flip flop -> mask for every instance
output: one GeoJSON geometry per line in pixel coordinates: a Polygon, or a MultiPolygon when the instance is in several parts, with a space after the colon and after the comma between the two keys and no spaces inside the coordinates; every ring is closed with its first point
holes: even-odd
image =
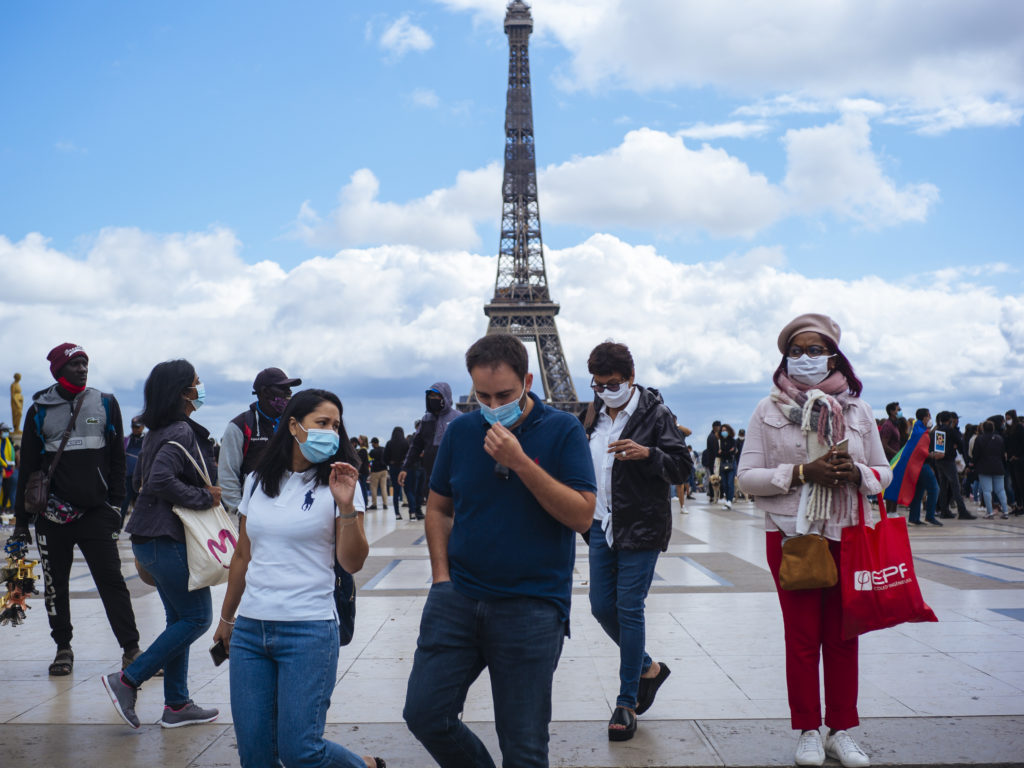
{"type": "Polygon", "coordinates": [[[653,704],[658,690],[671,673],[670,669],[664,662],[660,662],[660,669],[658,675],[652,678],[641,678],[638,689],[636,715],[644,714],[653,704]]]}

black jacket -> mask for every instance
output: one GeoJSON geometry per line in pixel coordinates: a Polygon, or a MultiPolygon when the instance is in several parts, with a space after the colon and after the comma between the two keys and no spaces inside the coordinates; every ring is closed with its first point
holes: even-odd
{"type": "Polygon", "coordinates": [[[993,433],[983,433],[976,438],[973,453],[973,459],[977,473],[981,475],[999,476],[1005,474],[1004,463],[1004,441],[1000,435],[993,433]]]}
{"type": "MultiPolygon", "coordinates": [[[[611,495],[613,548],[623,550],[666,550],[671,536],[672,526],[671,504],[669,494],[670,486],[681,484],[688,478],[693,465],[682,435],[676,427],[677,418],[664,403],[658,390],[638,386],[639,400],[636,410],[625,426],[619,439],[629,439],[651,450],[647,460],[631,461],[616,461],[613,466],[611,495]]],[[[587,429],[589,439],[596,423],[596,417],[587,429]]],[[[606,407],[601,403],[598,413],[606,407]]]]}

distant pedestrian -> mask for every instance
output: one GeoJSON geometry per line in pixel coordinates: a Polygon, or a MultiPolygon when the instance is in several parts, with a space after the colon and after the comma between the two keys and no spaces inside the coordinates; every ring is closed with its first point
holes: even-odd
{"type": "Polygon", "coordinates": [[[410,518],[423,519],[420,507],[422,501],[419,485],[429,482],[435,458],[444,435],[448,427],[460,414],[454,409],[450,385],[445,382],[436,382],[425,392],[426,410],[409,442],[409,448],[399,475],[399,483],[413,489],[410,495],[410,518]]]}
{"type": "Polygon", "coordinates": [[[724,423],[721,428],[720,438],[719,467],[719,473],[721,486],[722,504],[726,509],[732,509],[732,504],[734,497],[734,482],[736,471],[736,464],[738,452],[736,445],[735,432],[732,426],[724,423]]]}
{"type": "Polygon", "coordinates": [[[391,437],[385,445],[383,458],[386,465],[392,489],[394,510],[396,519],[402,520],[400,508],[400,503],[403,497],[402,485],[399,479],[402,464],[408,451],[408,442],[405,437],[404,430],[399,425],[393,428],[391,437]]]}
{"type": "Polygon", "coordinates": [[[1009,511],[1004,483],[1004,442],[1002,436],[996,433],[996,426],[990,419],[982,424],[983,432],[975,441],[973,457],[978,474],[986,510],[985,519],[994,518],[993,503],[992,499],[994,494],[1001,507],[1001,517],[1007,520],[1009,511]]]}
{"type": "Polygon", "coordinates": [[[223,499],[226,509],[235,512],[240,502],[244,478],[253,470],[277,427],[281,415],[291,396],[292,388],[301,385],[302,379],[289,377],[279,368],[272,367],[261,370],[253,380],[252,394],[258,397],[246,410],[232,419],[224,431],[220,446],[219,467],[219,481],[223,489],[223,499]]]}
{"type": "Polygon", "coordinates": [[[369,489],[370,503],[367,509],[376,510],[378,495],[381,499],[383,509],[388,510],[387,495],[387,466],[384,460],[384,450],[377,437],[373,437],[370,442],[371,446],[368,454],[370,462],[369,489]]]}
{"type": "Polygon", "coordinates": [[[126,469],[126,494],[121,506],[121,522],[123,528],[125,517],[138,496],[133,480],[139,456],[143,445],[145,428],[140,416],[136,416],[131,419],[131,433],[124,439],[125,445],[126,469]]]}
{"type": "Polygon", "coordinates": [[[11,428],[6,423],[0,423],[0,511],[13,508],[15,495],[14,473],[15,469],[15,449],[14,442],[11,438],[11,428]]]}

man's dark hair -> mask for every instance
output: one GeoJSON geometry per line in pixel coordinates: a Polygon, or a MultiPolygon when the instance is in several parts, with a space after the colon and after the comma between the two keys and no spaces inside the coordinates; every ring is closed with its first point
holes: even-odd
{"type": "Polygon", "coordinates": [[[915,418],[918,420],[923,420],[926,416],[930,415],[930,410],[927,408],[919,408],[915,413],[915,418]]]}
{"type": "Polygon", "coordinates": [[[936,424],[945,424],[951,420],[951,412],[943,410],[939,412],[936,416],[936,424]]]}
{"type": "Polygon", "coordinates": [[[185,359],[160,362],[153,368],[144,385],[144,405],[141,419],[144,425],[151,430],[159,429],[177,421],[185,418],[185,401],[182,396],[185,390],[192,387],[196,372],[193,365],[185,359]]]}
{"type": "Polygon", "coordinates": [[[264,494],[275,499],[280,492],[281,482],[285,472],[291,469],[294,437],[288,427],[291,417],[299,422],[325,401],[332,402],[339,410],[339,449],[333,457],[312,467],[316,474],[316,486],[328,486],[332,462],[341,461],[359,467],[359,458],[349,441],[343,418],[343,408],[340,400],[334,393],[319,389],[308,389],[295,394],[289,401],[280,418],[279,426],[266,446],[254,471],[259,478],[264,494]]]}
{"type": "Polygon", "coordinates": [[[983,424],[983,429],[985,433],[994,433],[996,429],[995,423],[991,420],[986,420],[983,424]]]}
{"type": "Polygon", "coordinates": [[[712,422],[712,428],[717,427],[721,427],[722,425],[720,421],[716,420],[712,422]]]}
{"type": "Polygon", "coordinates": [[[899,402],[890,402],[885,408],[887,414],[891,417],[895,415],[899,411],[900,407],[899,402]]]}
{"type": "Polygon", "coordinates": [[[635,369],[633,359],[628,347],[624,344],[607,341],[599,344],[593,349],[588,358],[588,371],[593,375],[607,376],[617,374],[628,380],[634,373],[635,369]]]}
{"type": "Polygon", "coordinates": [[[487,335],[475,341],[467,351],[465,356],[467,370],[471,375],[474,368],[481,366],[495,368],[503,363],[509,365],[520,380],[524,380],[528,371],[528,354],[525,346],[517,337],[506,333],[497,333],[487,335]]]}

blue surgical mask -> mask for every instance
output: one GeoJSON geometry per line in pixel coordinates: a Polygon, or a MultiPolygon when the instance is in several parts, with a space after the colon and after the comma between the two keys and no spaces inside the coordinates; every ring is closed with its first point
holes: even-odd
{"type": "Polygon", "coordinates": [[[307,438],[305,442],[298,442],[301,453],[306,459],[315,464],[324,462],[336,455],[340,444],[340,439],[338,433],[330,429],[307,429],[300,424],[297,425],[307,433],[307,438]]]}
{"type": "Polygon", "coordinates": [[[520,402],[525,394],[525,383],[524,385],[523,394],[513,401],[495,408],[491,408],[480,402],[480,408],[484,419],[490,424],[500,423],[506,427],[511,427],[522,415],[522,410],[520,402]]]}
{"type": "Polygon", "coordinates": [[[194,387],[197,393],[196,398],[190,401],[194,409],[197,411],[201,408],[205,401],[205,384],[201,382],[194,387]]]}

